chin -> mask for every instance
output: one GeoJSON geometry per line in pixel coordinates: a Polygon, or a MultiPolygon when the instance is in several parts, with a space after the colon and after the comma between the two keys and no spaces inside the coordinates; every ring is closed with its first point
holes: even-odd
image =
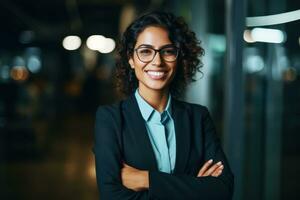
{"type": "Polygon", "coordinates": [[[169,87],[168,86],[167,84],[149,84],[146,86],[150,89],[160,91],[165,90],[169,87]]]}

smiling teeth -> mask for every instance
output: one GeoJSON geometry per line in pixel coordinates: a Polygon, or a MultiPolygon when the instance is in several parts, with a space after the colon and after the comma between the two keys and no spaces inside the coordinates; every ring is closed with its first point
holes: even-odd
{"type": "Polygon", "coordinates": [[[163,72],[149,71],[148,71],[147,73],[150,75],[155,76],[161,76],[165,73],[163,72]]]}

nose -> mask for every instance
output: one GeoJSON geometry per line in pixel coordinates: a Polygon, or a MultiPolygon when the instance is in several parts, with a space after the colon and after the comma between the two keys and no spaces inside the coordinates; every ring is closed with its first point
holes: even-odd
{"type": "Polygon", "coordinates": [[[153,59],[151,63],[154,65],[159,66],[161,65],[161,57],[159,52],[157,52],[153,59]]]}

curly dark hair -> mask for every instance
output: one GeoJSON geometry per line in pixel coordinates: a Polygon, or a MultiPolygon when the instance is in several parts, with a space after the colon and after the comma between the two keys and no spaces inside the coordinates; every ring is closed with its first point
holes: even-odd
{"type": "Polygon", "coordinates": [[[136,42],[138,35],[146,28],[150,26],[156,26],[164,28],[168,31],[169,37],[172,43],[180,49],[178,58],[177,59],[177,70],[175,76],[170,85],[170,91],[173,97],[180,97],[187,84],[195,80],[193,78],[197,71],[201,72],[200,68],[204,65],[200,59],[204,54],[204,50],[200,45],[200,41],[196,37],[195,33],[191,31],[182,17],[177,17],[170,13],[158,11],[154,11],[149,13],[148,13],[141,16],[131,23],[125,31],[118,44],[118,55],[116,63],[116,85],[118,90],[126,96],[132,94],[138,86],[138,81],[128,62],[128,61],[133,55],[136,42]]]}

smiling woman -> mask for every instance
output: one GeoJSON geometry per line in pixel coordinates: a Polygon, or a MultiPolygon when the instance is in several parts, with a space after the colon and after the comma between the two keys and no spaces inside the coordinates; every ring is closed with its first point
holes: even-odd
{"type": "MultiPolygon", "coordinates": [[[[120,41],[118,49],[119,55],[117,62],[117,86],[120,91],[126,95],[132,94],[138,86],[138,81],[128,61],[131,58],[140,56],[139,51],[141,47],[151,47],[155,49],[151,42],[157,39],[164,39],[163,43],[167,44],[166,41],[172,47],[177,49],[176,64],[179,66],[175,75],[174,79],[169,86],[171,94],[175,97],[180,97],[186,85],[193,80],[194,74],[202,68],[202,63],[199,58],[204,55],[204,51],[196,37],[194,32],[189,29],[183,18],[174,16],[171,14],[154,12],[142,16],[128,27],[120,41]],[[156,32],[156,38],[151,38],[152,36],[144,29],[148,29],[156,32]],[[138,40],[139,36],[142,40],[146,39],[145,44],[138,40]],[[164,33],[161,36],[160,33],[164,33]]],[[[163,60],[167,56],[160,55],[163,60]]],[[[145,63],[150,62],[149,61],[143,62],[145,63]]],[[[159,44],[163,46],[165,44],[159,44]]]]}
{"type": "Polygon", "coordinates": [[[97,181],[101,199],[231,199],[233,191],[233,176],[216,134],[212,120],[206,107],[176,100],[182,93],[186,85],[191,82],[197,70],[202,66],[199,58],[204,52],[194,34],[188,27],[182,18],[178,18],[171,14],[162,12],[153,12],[144,15],[135,20],[126,30],[119,46],[119,58],[117,62],[117,76],[119,89],[128,97],[124,100],[112,105],[98,107],[96,116],[94,153],[95,153],[97,181]]]}
{"type": "MultiPolygon", "coordinates": [[[[142,31],[139,35],[135,47],[135,52],[131,58],[130,56],[129,62],[131,67],[134,71],[139,83],[138,86],[140,95],[144,97],[150,95],[148,96],[152,96],[158,94],[164,94],[168,96],[169,86],[175,75],[177,62],[176,61],[177,53],[177,49],[173,45],[168,36],[168,31],[164,28],[152,26],[149,26],[142,31]]],[[[162,105],[162,109],[166,105],[162,105]]],[[[152,105],[154,108],[155,106],[153,103],[152,105]]]]}

